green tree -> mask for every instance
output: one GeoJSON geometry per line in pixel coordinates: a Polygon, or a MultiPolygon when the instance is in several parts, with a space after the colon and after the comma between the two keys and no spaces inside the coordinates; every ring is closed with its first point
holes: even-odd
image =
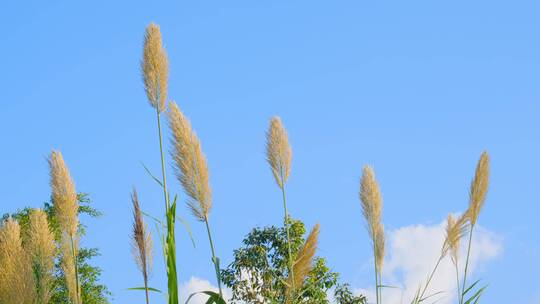
{"type": "MultiPolygon", "coordinates": [[[[285,303],[285,284],[288,273],[288,252],[287,231],[285,227],[271,227],[255,228],[243,239],[243,247],[234,251],[234,260],[228,267],[221,272],[223,284],[232,289],[232,303],[239,303],[243,302],[252,304],[285,303]]],[[[300,291],[301,296],[298,302],[304,304],[329,304],[327,295],[330,290],[337,286],[339,274],[332,271],[326,264],[326,260],[321,257],[315,257],[312,270],[305,281],[300,291]]],[[[304,242],[304,236],[307,230],[300,220],[289,219],[289,231],[291,243],[291,251],[295,253],[299,250],[304,242]]],[[[336,298],[340,304],[362,304],[366,303],[363,297],[354,297],[345,284],[340,287],[340,294],[336,298]]],[[[295,254],[291,258],[295,260],[295,254]]]]}
{"type": "Polygon", "coordinates": [[[349,288],[349,284],[339,284],[335,289],[334,293],[334,297],[336,301],[336,303],[343,304],[367,304],[367,298],[363,295],[355,296],[349,288]]]}
{"type": "MultiPolygon", "coordinates": [[[[107,287],[99,282],[102,271],[99,267],[90,264],[91,259],[100,255],[97,248],[88,248],[80,247],[77,259],[79,270],[79,277],[81,286],[82,298],[82,302],[86,304],[108,304],[111,294],[107,287]]],[[[50,303],[61,304],[71,304],[64,275],[60,264],[59,254],[55,262],[55,276],[50,303]]],[[[22,231],[23,241],[26,239],[28,232],[29,216],[31,209],[27,207],[13,214],[6,214],[2,216],[4,220],[11,216],[19,222],[22,231]]],[[[93,218],[101,216],[100,212],[90,206],[90,200],[87,194],[83,193],[78,195],[79,207],[79,214],[84,214],[93,218]]],[[[47,215],[49,224],[55,235],[56,241],[60,240],[61,235],[55,215],[54,207],[50,202],[45,202],[43,209],[47,215]]],[[[83,224],[79,224],[79,229],[78,233],[82,236],[85,234],[86,228],[83,224]]]]}

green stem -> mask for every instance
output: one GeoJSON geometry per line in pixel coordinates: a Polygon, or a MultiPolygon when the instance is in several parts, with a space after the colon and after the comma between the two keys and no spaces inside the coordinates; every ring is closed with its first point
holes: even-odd
{"type": "Polygon", "coordinates": [[[372,235],[373,243],[373,247],[374,263],[375,277],[376,299],[376,303],[379,304],[379,273],[377,265],[376,243],[376,237],[374,231],[372,235]]]}
{"type": "Polygon", "coordinates": [[[291,280],[292,284],[292,290],[295,290],[293,262],[292,257],[291,243],[289,227],[289,218],[287,206],[286,202],[285,183],[283,174],[282,169],[280,173],[281,175],[281,185],[283,204],[284,208],[285,220],[286,233],[287,237],[288,249],[289,263],[289,267],[290,277],[294,279],[291,280]]]}
{"type": "Polygon", "coordinates": [[[458,299],[460,299],[461,291],[460,286],[459,275],[458,262],[457,259],[454,263],[456,274],[457,291],[458,293],[458,299]]]}
{"type": "Polygon", "coordinates": [[[76,298],[77,296],[76,302],[78,303],[80,300],[80,290],[79,281],[78,268],[77,258],[75,252],[75,248],[74,244],[73,237],[74,236],[70,235],[71,248],[73,261],[74,263],[75,276],[76,282],[76,298]]]}
{"type": "Polygon", "coordinates": [[[430,275],[427,281],[421,294],[420,295],[419,300],[421,301],[431,281],[432,280],[435,273],[438,268],[438,267],[444,256],[444,255],[441,254],[441,255],[435,266],[430,275]]]}
{"type": "Polygon", "coordinates": [[[210,246],[211,247],[212,259],[213,262],[215,267],[216,277],[221,298],[223,299],[222,286],[221,288],[220,270],[219,261],[215,254],[215,251],[213,242],[212,238],[209,224],[208,219],[209,218],[205,217],[205,222],[207,230],[210,246]]]}
{"type": "Polygon", "coordinates": [[[175,244],[174,227],[174,220],[175,214],[170,214],[173,212],[171,207],[170,200],[167,189],[166,173],[165,168],[165,159],[163,149],[163,144],[160,115],[159,104],[156,107],[157,122],[159,141],[161,164],[163,193],[165,202],[167,223],[167,227],[166,246],[164,250],[167,258],[167,267],[169,295],[169,304],[178,304],[178,288],[177,277],[175,244]]]}
{"type": "Polygon", "coordinates": [[[162,134],[160,116],[159,108],[157,106],[156,108],[157,118],[157,122],[159,138],[160,155],[161,159],[162,177],[164,198],[167,212],[168,212],[170,205],[169,199],[167,191],[166,173],[165,170],[165,160],[163,150],[163,145],[162,134]]]}
{"type": "MultiPolygon", "coordinates": [[[[474,225],[471,225],[469,236],[468,246],[464,274],[462,289],[462,291],[465,291],[466,286],[466,282],[468,269],[470,254],[471,249],[472,237],[473,233],[474,225]]],[[[460,303],[463,303],[464,298],[464,294],[462,292],[460,299],[460,303]]]]}

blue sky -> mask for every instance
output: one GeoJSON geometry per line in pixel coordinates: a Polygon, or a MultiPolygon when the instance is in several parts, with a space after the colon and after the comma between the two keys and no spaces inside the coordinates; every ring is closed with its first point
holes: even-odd
{"type": "MultiPolygon", "coordinates": [[[[83,245],[99,247],[103,255],[95,260],[104,269],[103,280],[114,293],[116,303],[131,303],[141,295],[124,290],[141,283],[130,253],[131,206],[129,192],[135,184],[145,210],[156,215],[163,213],[160,189],[148,178],[140,162],[159,173],[159,160],[154,113],[146,101],[139,70],[144,27],[151,21],[160,24],[170,61],[169,96],[178,102],[200,137],[209,162],[214,199],[211,219],[219,255],[225,265],[231,261],[231,254],[252,227],[281,223],[280,195],[264,157],[265,133],[270,117],[280,115],[289,132],[294,155],[289,187],[290,212],[310,225],[321,222],[320,255],[355,288],[369,288],[372,280],[369,243],[363,224],[357,192],[362,165],[373,164],[383,192],[385,227],[397,237],[404,227],[435,227],[450,213],[466,209],[468,188],[478,156],[486,148],[492,157],[491,189],[479,222],[499,250],[478,267],[475,275],[490,283],[484,303],[540,303],[537,288],[540,269],[539,206],[540,156],[540,22],[537,15],[540,6],[533,1],[374,2],[360,1],[172,1],[168,2],[112,1],[3,2],[0,6],[2,72],[0,76],[2,99],[0,130],[3,146],[0,152],[0,214],[28,206],[38,206],[50,196],[46,158],[52,148],[62,150],[79,190],[88,193],[105,216],[97,220],[82,219],[90,226],[83,245]]],[[[182,228],[178,233],[178,265],[182,283],[193,277],[214,282],[204,227],[193,220],[186,208],[179,208],[179,214],[190,221],[198,245],[194,250],[182,228]]],[[[159,255],[151,284],[164,289],[165,278],[159,255]]],[[[170,187],[186,201],[177,181],[170,175],[170,187]]]]}

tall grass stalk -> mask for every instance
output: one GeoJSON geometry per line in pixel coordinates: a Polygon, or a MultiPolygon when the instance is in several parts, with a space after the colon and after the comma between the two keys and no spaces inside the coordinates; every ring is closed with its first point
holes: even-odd
{"type": "Polygon", "coordinates": [[[381,221],[382,209],[382,197],[379,186],[375,178],[375,174],[372,168],[368,166],[364,166],[360,184],[360,198],[362,205],[362,209],[366,222],[368,233],[372,241],[374,260],[375,288],[376,294],[376,304],[382,303],[382,270],[384,258],[385,241],[384,238],[384,229],[381,221]]]}
{"type": "Polygon", "coordinates": [[[161,123],[161,113],[166,109],[168,73],[168,61],[166,53],[162,43],[162,38],[159,26],[153,23],[147,27],[144,40],[143,55],[141,66],[144,85],[148,100],[151,106],[155,108],[157,124],[159,144],[162,179],[161,184],[163,192],[165,206],[166,226],[166,235],[163,249],[166,260],[168,295],[168,304],[178,304],[178,278],[176,262],[175,224],[176,212],[176,206],[175,202],[171,203],[167,188],[166,172],[161,123]]]}
{"type": "Polygon", "coordinates": [[[133,215],[134,219],[132,237],[132,253],[136,263],[143,277],[144,287],[146,299],[146,303],[149,304],[149,296],[148,279],[152,263],[152,238],[143,219],[136,190],[134,189],[132,193],[133,215]]]}
{"type": "Polygon", "coordinates": [[[188,205],[192,213],[197,220],[205,223],[207,231],[219,292],[220,297],[223,299],[219,259],[216,255],[211,231],[209,221],[209,216],[212,205],[212,194],[209,182],[209,172],[206,158],[202,151],[200,141],[196,134],[192,129],[190,122],[181,111],[175,102],[171,102],[169,108],[169,122],[172,133],[172,141],[173,149],[171,152],[175,166],[175,172],[178,180],[189,198],[188,205]]]}
{"type": "Polygon", "coordinates": [[[476,168],[474,177],[471,183],[469,198],[469,207],[466,213],[466,217],[470,223],[470,227],[468,239],[467,252],[465,266],[461,291],[460,304],[463,304],[465,300],[465,294],[469,264],[471,250],[472,246],[473,232],[486,198],[489,184],[490,162],[488,153],[485,150],[481,155],[476,168]]]}
{"type": "MultiPolygon", "coordinates": [[[[288,269],[291,277],[295,277],[293,263],[294,261],[292,253],[290,234],[290,227],[286,196],[285,185],[290,174],[292,157],[292,150],[289,144],[287,132],[282,123],[281,119],[278,117],[273,117],[270,122],[270,125],[266,135],[267,160],[270,166],[276,182],[282,193],[282,197],[284,212],[284,223],[287,237],[288,253],[288,269]]],[[[292,284],[293,284],[292,288],[295,289],[295,283],[293,279],[292,284]]]]}
{"type": "Polygon", "coordinates": [[[78,247],[78,211],[79,207],[74,183],[61,153],[53,150],[48,160],[50,168],[50,182],[52,193],[52,199],[60,230],[62,234],[61,243],[60,247],[62,251],[62,261],[61,265],[65,275],[70,297],[73,303],[77,304],[81,304],[81,293],[79,279],[79,270],[77,265],[78,247]]]}

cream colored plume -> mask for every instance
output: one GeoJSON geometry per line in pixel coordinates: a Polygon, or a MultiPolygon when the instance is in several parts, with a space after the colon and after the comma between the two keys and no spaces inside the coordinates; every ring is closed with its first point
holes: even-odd
{"type": "Polygon", "coordinates": [[[77,279],[76,262],[78,254],[78,242],[79,238],[77,233],[78,225],[78,209],[79,207],[75,187],[67,167],[60,152],[53,150],[49,159],[52,194],[52,198],[55,212],[62,235],[60,249],[62,253],[61,266],[64,272],[70,297],[74,303],[81,303],[79,286],[77,284],[77,279]]]}
{"type": "Polygon", "coordinates": [[[364,166],[362,177],[360,183],[360,198],[362,205],[363,214],[366,220],[368,233],[373,242],[374,256],[378,272],[380,272],[382,268],[384,259],[385,247],[384,229],[381,221],[382,207],[382,196],[377,182],[375,176],[374,170],[369,166],[364,166]]]}
{"type": "Polygon", "coordinates": [[[0,303],[9,303],[32,304],[35,297],[34,283],[34,279],[28,258],[22,246],[21,233],[19,224],[10,217],[8,220],[3,223],[0,229],[0,303]]]}
{"type": "Polygon", "coordinates": [[[470,200],[469,207],[467,213],[469,219],[472,226],[476,224],[477,220],[485,201],[488,189],[489,184],[490,162],[488,153],[484,151],[481,156],[478,162],[475,173],[475,177],[471,183],[470,194],[470,200]]]}
{"type": "Polygon", "coordinates": [[[270,165],[272,172],[279,187],[283,188],[290,174],[292,157],[292,150],[289,144],[287,133],[279,117],[273,117],[270,122],[270,125],[266,135],[266,144],[267,160],[270,165]]]}
{"type": "Polygon", "coordinates": [[[153,244],[151,235],[147,228],[146,224],[144,222],[138,199],[137,193],[134,189],[132,193],[133,213],[134,220],[132,234],[132,253],[136,263],[143,276],[146,285],[152,266],[152,255],[153,251],[152,244],[153,244]]]}
{"type": "Polygon", "coordinates": [[[203,221],[207,219],[212,206],[212,195],[209,180],[209,173],[206,158],[202,151],[199,139],[192,129],[189,121],[174,102],[170,102],[169,113],[169,122],[172,133],[172,140],[173,148],[171,154],[175,164],[176,175],[190,199],[188,205],[194,215],[198,220],[203,221]]]}
{"type": "Polygon", "coordinates": [[[447,220],[446,231],[446,235],[445,242],[443,248],[443,256],[449,252],[453,263],[457,264],[459,256],[459,251],[460,247],[461,239],[465,233],[467,228],[467,219],[466,214],[456,219],[452,214],[449,214],[447,220]]]}
{"type": "Polygon", "coordinates": [[[143,58],[141,64],[145,89],[150,104],[160,112],[164,111],[167,97],[168,75],[168,61],[167,56],[162,44],[162,38],[159,26],[153,23],[152,23],[147,27],[144,39],[143,58]]]}
{"type": "Polygon", "coordinates": [[[45,304],[49,302],[51,295],[51,285],[54,279],[54,261],[56,254],[56,246],[53,233],[49,226],[46,213],[40,209],[35,209],[31,211],[29,218],[29,234],[26,249],[29,259],[30,264],[32,267],[33,273],[36,278],[35,282],[36,298],[38,302],[45,304]]]}
{"type": "Polygon", "coordinates": [[[305,241],[303,246],[296,255],[296,259],[293,266],[293,276],[289,276],[287,280],[287,288],[286,293],[289,300],[293,297],[296,292],[301,289],[303,285],[305,280],[308,276],[312,269],[313,265],[313,260],[317,248],[320,226],[319,224],[316,224],[311,231],[309,235],[305,241]],[[296,290],[292,290],[294,286],[296,290]]]}
{"type": "Polygon", "coordinates": [[[52,199],[57,219],[61,230],[73,236],[76,235],[78,226],[78,207],[77,195],[73,181],[61,153],[53,150],[48,160],[50,168],[50,182],[52,193],[52,199]]]}

